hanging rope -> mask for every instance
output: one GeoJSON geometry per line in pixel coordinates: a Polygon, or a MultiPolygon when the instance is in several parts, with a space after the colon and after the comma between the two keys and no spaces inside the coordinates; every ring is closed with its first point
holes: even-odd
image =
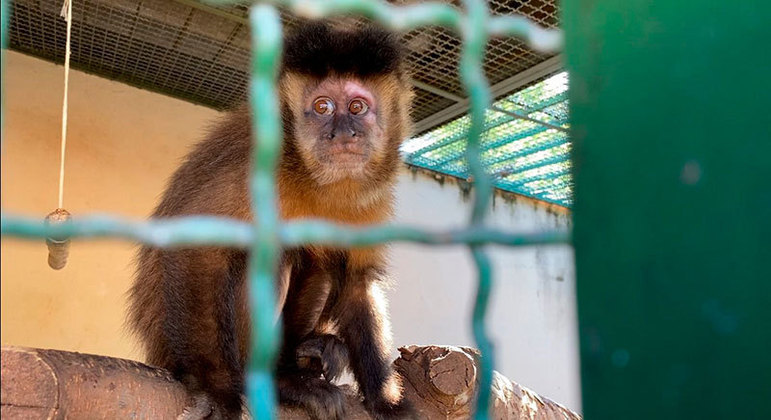
{"type": "Polygon", "coordinates": [[[60,14],[66,21],[66,43],[64,67],[64,90],[62,110],[61,147],[58,198],[58,208],[63,208],[63,195],[65,154],[67,135],[68,107],[68,93],[71,45],[72,4],[71,0],[65,0],[60,14]]]}
{"type": "MultiPolygon", "coordinates": [[[[72,0],[65,0],[59,15],[66,20],[66,43],[64,67],[64,90],[62,110],[61,144],[57,209],[47,215],[45,220],[47,224],[52,224],[61,223],[70,220],[70,213],[63,208],[64,176],[64,170],[67,132],[68,110],[68,93],[71,45],[72,5],[72,0]]],[[[70,241],[69,238],[55,238],[47,237],[46,242],[49,252],[48,263],[51,268],[58,270],[65,266],[68,258],[70,241]]]]}

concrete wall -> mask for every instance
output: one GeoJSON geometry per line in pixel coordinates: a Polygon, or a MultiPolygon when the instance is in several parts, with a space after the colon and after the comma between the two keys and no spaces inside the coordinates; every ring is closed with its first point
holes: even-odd
{"type": "MultiPolygon", "coordinates": [[[[75,215],[105,211],[135,218],[145,218],[155,204],[166,180],[192,143],[217,113],[205,108],[75,71],[70,78],[70,114],[64,206],[75,215]]],[[[67,268],[53,272],[46,264],[47,252],[44,243],[2,239],[1,344],[64,349],[122,357],[142,359],[137,345],[124,329],[125,297],[132,273],[131,260],[135,246],[117,241],[74,242],[67,268]]],[[[580,405],[576,338],[574,281],[572,253],[567,247],[541,247],[516,250],[492,247],[496,282],[488,325],[496,344],[498,369],[506,375],[548,397],[577,409],[580,405]]],[[[2,210],[42,217],[56,207],[62,85],[62,67],[8,51],[5,80],[6,119],[2,158],[2,210]]],[[[474,272],[465,247],[437,248],[396,244],[392,249],[392,272],[396,286],[389,292],[395,345],[422,343],[473,345],[469,324],[475,288],[474,272]]],[[[398,187],[397,221],[439,228],[463,225],[470,205],[454,181],[442,183],[426,175],[403,172],[398,187]]],[[[527,230],[568,226],[569,216],[562,210],[520,197],[513,202],[497,196],[491,218],[493,225],[508,229],[527,230]]]]}
{"type": "MultiPolygon", "coordinates": [[[[580,409],[580,390],[574,267],[572,249],[567,246],[550,246],[511,248],[494,246],[489,248],[493,264],[494,283],[487,324],[496,349],[496,369],[508,377],[545,396],[575,409],[580,409]]],[[[470,316],[476,294],[476,270],[467,247],[455,246],[438,248],[398,243],[392,247],[392,273],[397,285],[390,291],[391,318],[394,326],[394,341],[397,345],[412,344],[435,344],[474,345],[470,324],[470,316]]],[[[426,175],[405,173],[400,178],[397,190],[398,202],[396,217],[398,222],[435,228],[459,227],[466,223],[470,213],[470,200],[452,178],[440,183],[426,175]]],[[[570,217],[564,210],[519,196],[512,201],[499,194],[489,215],[490,225],[511,231],[533,231],[569,227],[570,217]]]]}

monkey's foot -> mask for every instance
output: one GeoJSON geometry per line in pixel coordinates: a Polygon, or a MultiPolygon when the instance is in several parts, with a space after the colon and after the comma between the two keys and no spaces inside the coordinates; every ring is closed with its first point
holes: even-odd
{"type": "Polygon", "coordinates": [[[201,393],[193,396],[193,404],[185,408],[183,412],[177,417],[177,420],[202,420],[208,417],[212,412],[212,403],[210,399],[206,394],[201,393]]]}
{"type": "MultiPolygon", "coordinates": [[[[226,419],[230,416],[222,414],[208,394],[202,393],[196,393],[193,398],[193,403],[184,409],[184,411],[178,416],[176,420],[211,420],[226,419]]],[[[242,402],[242,411],[240,416],[240,420],[252,420],[248,410],[248,405],[245,399],[242,402]]]]}
{"type": "Polygon", "coordinates": [[[381,400],[373,403],[369,403],[365,402],[368,412],[377,420],[418,420],[419,418],[411,403],[403,398],[401,402],[396,404],[381,400]]]}
{"type": "Polygon", "coordinates": [[[340,420],[344,418],[345,410],[345,397],[341,389],[325,380],[317,377],[309,377],[299,373],[278,377],[278,391],[281,404],[303,408],[315,420],[340,420]]]}
{"type": "Polygon", "coordinates": [[[337,336],[329,334],[313,335],[301,343],[296,350],[296,363],[299,368],[304,370],[313,375],[319,376],[323,375],[327,381],[332,381],[340,376],[348,363],[348,354],[346,346],[337,336]]]}

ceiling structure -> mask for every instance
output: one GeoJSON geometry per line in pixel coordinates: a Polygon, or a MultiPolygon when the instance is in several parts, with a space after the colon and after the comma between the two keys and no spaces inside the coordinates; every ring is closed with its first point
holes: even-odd
{"type": "MultiPolygon", "coordinates": [[[[193,0],[73,0],[71,63],[74,68],[218,109],[227,109],[244,100],[249,76],[250,43],[246,3],[233,6],[212,6],[193,0]]],[[[446,123],[462,117],[468,111],[468,104],[458,74],[461,41],[455,34],[443,28],[431,26],[413,30],[403,34],[416,93],[412,114],[418,136],[427,134],[446,123]]],[[[519,90],[528,88],[561,70],[562,66],[559,56],[535,53],[516,38],[490,39],[485,55],[484,68],[496,99],[506,98],[519,90]]],[[[60,16],[63,0],[12,0],[8,46],[12,49],[56,62],[63,62],[66,36],[66,23],[60,16]]],[[[493,15],[519,13],[547,28],[559,26],[557,0],[490,0],[489,5],[493,15]]],[[[544,113],[528,116],[532,106],[513,107],[509,101],[495,104],[507,117],[535,124],[539,121],[549,124],[544,113]]],[[[447,165],[433,167],[422,164],[419,158],[407,162],[456,176],[463,176],[463,170],[443,170],[447,165]]],[[[282,11],[282,19],[288,31],[302,22],[297,18],[282,11]]],[[[546,129],[564,134],[565,121],[558,121],[546,129]]],[[[515,189],[496,183],[501,188],[532,195],[523,189],[515,189]]],[[[391,0],[395,4],[414,3],[410,0],[391,0]]],[[[459,8],[458,1],[447,1],[459,8]]],[[[565,205],[568,201],[550,200],[565,205]]],[[[463,134],[455,133],[461,143],[463,134]]],[[[514,170],[517,162],[508,162],[514,170]]]]}

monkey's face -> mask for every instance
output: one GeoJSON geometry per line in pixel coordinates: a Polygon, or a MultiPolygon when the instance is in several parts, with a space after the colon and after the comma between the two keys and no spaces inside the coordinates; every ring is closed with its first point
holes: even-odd
{"type": "Polygon", "coordinates": [[[384,133],[383,107],[379,100],[380,96],[376,84],[366,82],[353,77],[333,77],[314,83],[307,83],[302,92],[301,109],[295,109],[294,115],[297,148],[319,184],[326,184],[345,180],[364,181],[370,176],[375,164],[383,158],[387,144],[384,133]]]}

